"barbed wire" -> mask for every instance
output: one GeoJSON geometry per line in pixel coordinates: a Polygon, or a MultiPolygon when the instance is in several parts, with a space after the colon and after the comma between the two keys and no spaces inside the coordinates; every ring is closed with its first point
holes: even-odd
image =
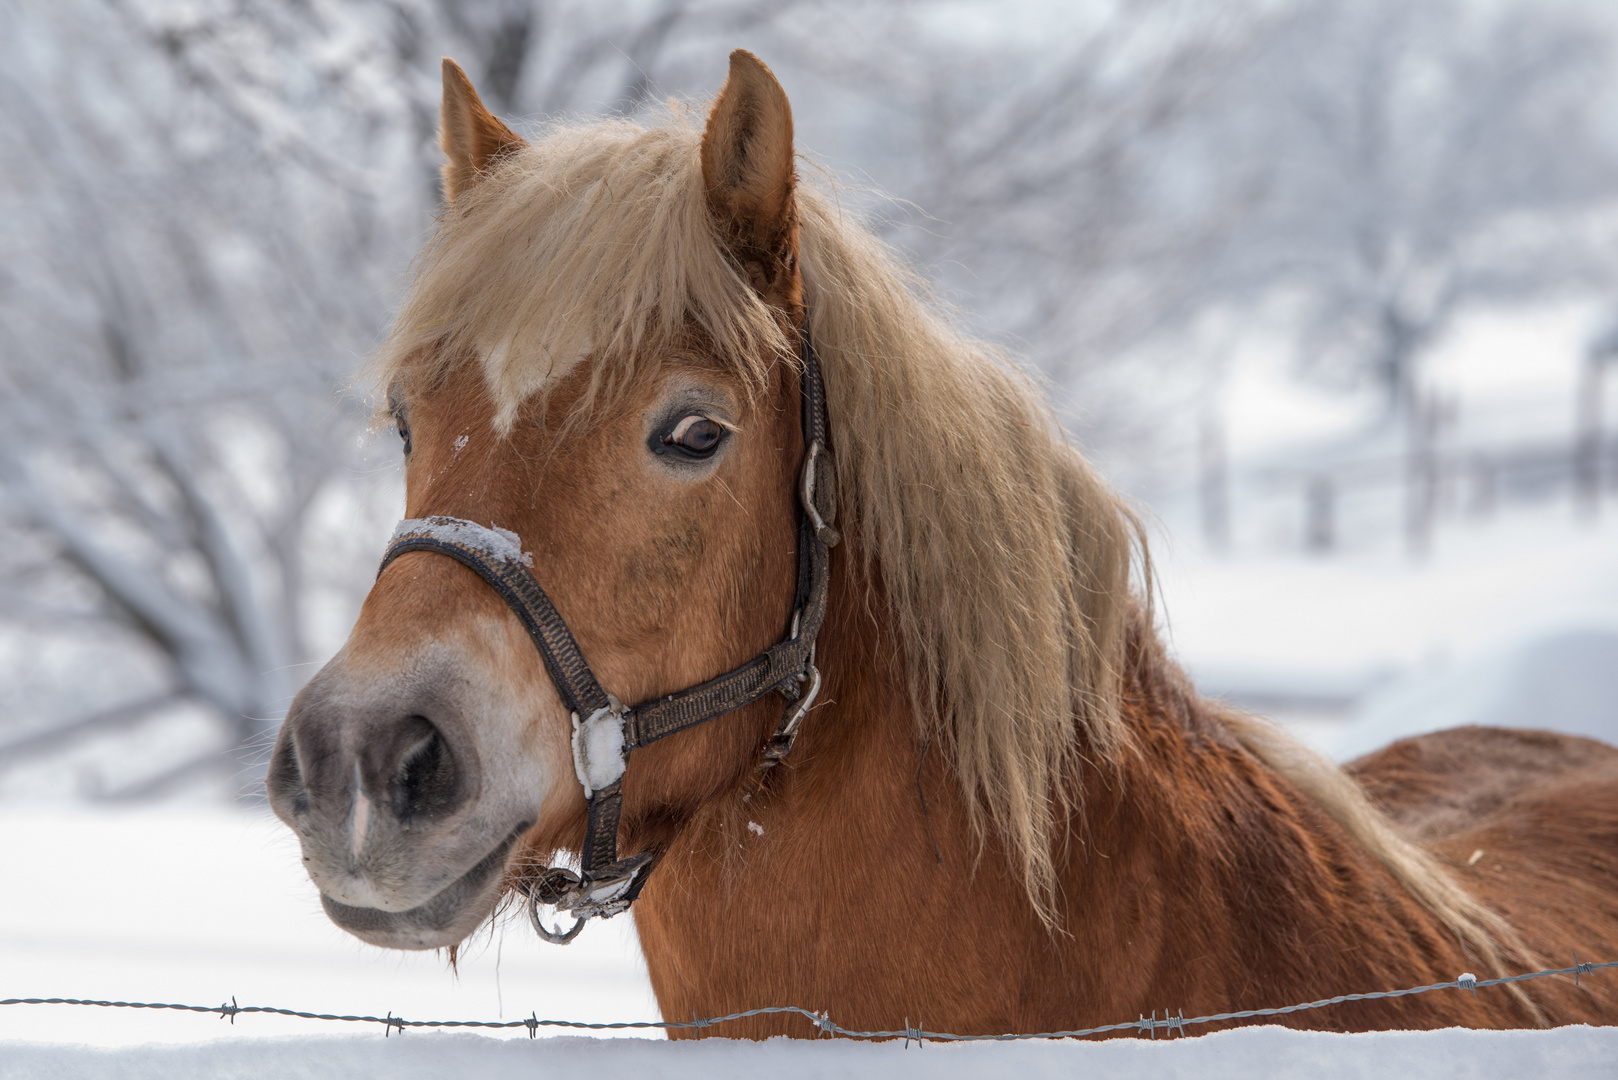
{"type": "Polygon", "coordinates": [[[218,1006],[57,998],[15,998],[0,1000],[0,1005],[60,1005],[162,1010],[215,1014],[234,1023],[236,1016],[248,1014],[277,1015],[303,1019],[383,1024],[386,1035],[409,1028],[437,1028],[526,1029],[533,1039],[541,1027],[592,1030],[662,1029],[667,1030],[702,1029],[754,1016],[796,1014],[810,1021],[822,1035],[861,1039],[897,1039],[945,1042],[1047,1040],[1084,1037],[1133,1030],[1156,1038],[1158,1030],[1166,1030],[1170,1038],[1191,1026],[1233,1020],[1284,1015],[1348,1002],[1402,997],[1447,989],[1470,990],[1475,997],[1477,989],[1559,975],[1573,975],[1576,985],[1580,976],[1617,966],[1618,962],[1578,962],[1575,955],[1573,966],[1489,979],[1463,974],[1455,980],[1395,990],[1355,993],[1281,1007],[1225,1012],[1190,1018],[1178,1014],[1157,1019],[1155,1009],[1151,1017],[1090,1028],[1039,1033],[957,1034],[907,1026],[901,1030],[856,1030],[843,1027],[830,1019],[826,1011],[815,1012],[798,1006],[772,1006],[686,1021],[640,1021],[598,1022],[529,1018],[507,1021],[459,1020],[410,1020],[388,1013],[385,1017],[307,1012],[268,1006],[240,1006],[234,999],[218,1006]]]}

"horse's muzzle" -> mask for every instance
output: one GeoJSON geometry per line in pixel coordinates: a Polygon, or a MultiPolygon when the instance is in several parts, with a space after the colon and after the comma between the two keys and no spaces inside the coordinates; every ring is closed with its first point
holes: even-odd
{"type": "Polygon", "coordinates": [[[488,916],[501,893],[505,864],[515,843],[535,818],[535,810],[491,790],[510,785],[486,782],[469,717],[483,704],[467,691],[469,679],[456,659],[428,649],[401,668],[375,678],[357,672],[339,655],[298,694],[277,739],[266,781],[271,808],[299,835],[306,870],[319,889],[325,911],[336,924],[371,944],[402,949],[437,948],[459,942],[488,916]]]}

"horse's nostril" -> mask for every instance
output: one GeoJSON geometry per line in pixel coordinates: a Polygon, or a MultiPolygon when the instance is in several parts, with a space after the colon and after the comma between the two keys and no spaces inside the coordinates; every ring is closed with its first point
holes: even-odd
{"type": "Polygon", "coordinates": [[[462,798],[458,773],[450,748],[436,727],[423,717],[413,716],[406,721],[407,738],[396,767],[390,789],[391,803],[395,814],[403,823],[419,817],[431,818],[451,810],[462,798]]]}
{"type": "Polygon", "coordinates": [[[293,812],[300,813],[307,809],[308,798],[303,776],[292,739],[284,733],[278,740],[273,750],[266,776],[267,794],[272,801],[290,805],[293,812]]]}

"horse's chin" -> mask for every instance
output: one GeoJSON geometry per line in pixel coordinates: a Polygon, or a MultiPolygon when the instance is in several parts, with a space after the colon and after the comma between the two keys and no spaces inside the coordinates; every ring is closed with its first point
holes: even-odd
{"type": "Polygon", "coordinates": [[[425,950],[455,945],[469,935],[491,914],[501,894],[505,863],[514,843],[527,826],[517,828],[467,872],[420,905],[398,911],[346,904],[321,891],[321,903],[329,918],[340,927],[371,945],[402,950],[425,950]]]}

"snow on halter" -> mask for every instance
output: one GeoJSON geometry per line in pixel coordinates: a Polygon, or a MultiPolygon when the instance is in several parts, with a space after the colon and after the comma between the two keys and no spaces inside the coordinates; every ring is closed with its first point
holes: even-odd
{"type": "Polygon", "coordinates": [[[492,524],[487,528],[469,520],[440,516],[426,518],[406,519],[399,522],[390,538],[389,545],[405,537],[427,537],[448,543],[456,543],[478,552],[492,559],[515,561],[526,567],[533,568],[532,554],[521,551],[521,540],[517,533],[492,524]]]}

